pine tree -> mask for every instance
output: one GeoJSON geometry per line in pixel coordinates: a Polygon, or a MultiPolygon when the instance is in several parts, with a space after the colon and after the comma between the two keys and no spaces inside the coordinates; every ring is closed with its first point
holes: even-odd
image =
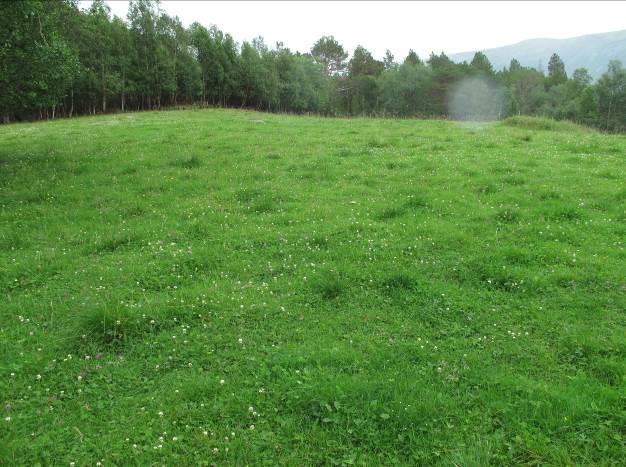
{"type": "Polygon", "coordinates": [[[548,87],[549,87],[565,83],[567,80],[567,75],[565,69],[565,65],[557,53],[553,53],[549,60],[548,67],[548,76],[547,83],[548,87]]]}

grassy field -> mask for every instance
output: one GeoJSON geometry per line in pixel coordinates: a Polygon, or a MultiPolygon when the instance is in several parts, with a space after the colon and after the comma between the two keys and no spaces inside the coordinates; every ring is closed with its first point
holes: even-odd
{"type": "Polygon", "coordinates": [[[457,465],[550,464],[622,464],[626,457],[625,170],[626,138],[538,120],[520,119],[491,126],[464,128],[451,122],[292,117],[231,110],[207,110],[115,115],[0,127],[0,391],[1,397],[0,464],[118,465],[147,464],[428,464],[457,465]]]}

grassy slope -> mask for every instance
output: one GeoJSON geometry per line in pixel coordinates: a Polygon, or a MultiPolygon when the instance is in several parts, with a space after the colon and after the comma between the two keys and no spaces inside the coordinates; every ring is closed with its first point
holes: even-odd
{"type": "Polygon", "coordinates": [[[310,464],[327,462],[500,464],[507,463],[617,463],[624,459],[625,394],[624,226],[626,138],[567,128],[545,131],[503,126],[467,131],[450,122],[316,119],[216,110],[132,114],[0,127],[0,392],[4,406],[0,434],[0,463],[116,463],[185,462],[310,464]]]}

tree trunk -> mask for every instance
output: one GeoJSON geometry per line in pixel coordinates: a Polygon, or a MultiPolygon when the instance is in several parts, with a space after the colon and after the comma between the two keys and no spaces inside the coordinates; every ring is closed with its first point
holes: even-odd
{"type": "Polygon", "coordinates": [[[8,124],[10,122],[10,118],[9,115],[3,115],[2,120],[2,121],[4,124],[8,124]]]}
{"type": "Polygon", "coordinates": [[[106,111],[106,86],[105,77],[104,64],[102,61],[101,69],[102,89],[102,112],[105,113],[106,111]]]}
{"type": "Polygon", "coordinates": [[[74,107],[74,99],[73,86],[70,91],[70,102],[69,117],[72,118],[74,107]]]}
{"type": "Polygon", "coordinates": [[[123,113],[125,109],[125,69],[122,73],[122,85],[121,104],[121,109],[123,113]]]}
{"type": "Polygon", "coordinates": [[[56,119],[55,118],[55,115],[56,105],[53,105],[52,108],[52,120],[56,119]]]}

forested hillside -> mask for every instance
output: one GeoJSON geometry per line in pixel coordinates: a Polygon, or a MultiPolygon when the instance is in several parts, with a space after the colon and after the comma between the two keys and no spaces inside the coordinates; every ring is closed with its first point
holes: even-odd
{"type": "Polygon", "coordinates": [[[507,68],[496,72],[484,53],[477,52],[469,62],[455,63],[444,54],[421,58],[411,50],[406,57],[394,57],[389,51],[381,61],[360,46],[350,54],[332,37],[321,37],[308,53],[292,52],[285,43],[265,44],[262,38],[240,44],[225,31],[195,23],[187,27],[158,8],[158,2],[147,0],[131,1],[127,19],[113,18],[103,1],[97,0],[84,12],[76,2],[68,0],[50,2],[28,0],[0,3],[0,113],[3,121],[102,113],[114,111],[159,109],[168,106],[191,104],[248,108],[276,112],[315,113],[325,115],[366,115],[408,117],[449,117],[449,96],[465,78],[478,79],[503,99],[495,118],[515,115],[538,115],[570,120],[612,131],[623,131],[626,127],[626,71],[618,60],[612,62],[595,85],[587,69],[576,69],[569,77],[564,63],[556,53],[551,56],[546,75],[513,59],[507,68]]]}

